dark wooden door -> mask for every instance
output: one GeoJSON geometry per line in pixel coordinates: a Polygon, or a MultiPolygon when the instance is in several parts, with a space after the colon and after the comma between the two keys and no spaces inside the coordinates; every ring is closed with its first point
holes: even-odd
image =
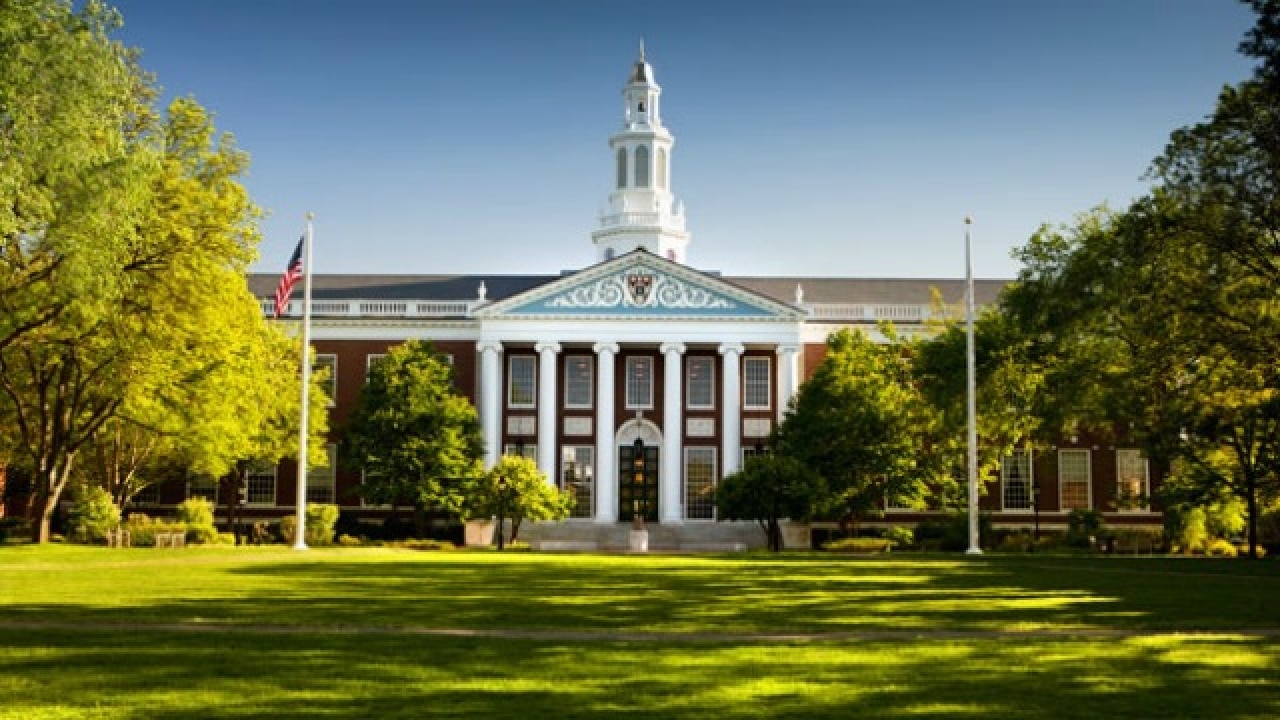
{"type": "Polygon", "coordinates": [[[631,522],[638,516],[649,522],[657,523],[659,515],[658,505],[659,489],[659,448],[655,446],[643,446],[639,448],[630,445],[619,447],[619,519],[624,522],[631,522]]]}

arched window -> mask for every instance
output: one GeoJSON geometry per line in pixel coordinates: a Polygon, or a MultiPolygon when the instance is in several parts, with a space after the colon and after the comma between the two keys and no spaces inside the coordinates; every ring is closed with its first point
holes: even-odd
{"type": "Polygon", "coordinates": [[[650,184],[649,159],[649,151],[646,145],[638,145],[635,151],[635,186],[639,188],[647,188],[650,184]]]}
{"type": "Polygon", "coordinates": [[[611,260],[614,258],[615,254],[614,248],[610,247],[606,247],[604,251],[604,256],[605,260],[611,260]]]}
{"type": "Polygon", "coordinates": [[[619,148],[617,152],[617,186],[619,189],[627,187],[627,156],[625,148],[619,148]]]}
{"type": "Polygon", "coordinates": [[[656,155],[656,166],[657,182],[656,184],[659,189],[665,189],[667,186],[667,153],[665,148],[658,148],[656,155]]]}

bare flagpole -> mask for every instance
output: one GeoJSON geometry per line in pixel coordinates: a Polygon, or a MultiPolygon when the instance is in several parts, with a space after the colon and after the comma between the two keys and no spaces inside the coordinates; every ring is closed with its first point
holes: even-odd
{"type": "Polygon", "coordinates": [[[967,437],[968,521],[968,531],[969,543],[966,554],[981,555],[979,531],[977,469],[976,370],[974,328],[974,289],[971,254],[971,234],[972,216],[965,216],[966,305],[966,353],[967,437]]]}
{"type": "Polygon", "coordinates": [[[298,458],[296,508],[296,530],[293,548],[297,550],[306,550],[308,546],[305,541],[306,519],[307,475],[309,407],[309,391],[311,371],[310,345],[311,284],[313,223],[314,213],[308,212],[303,244],[304,289],[303,296],[301,370],[299,453],[298,458]]]}

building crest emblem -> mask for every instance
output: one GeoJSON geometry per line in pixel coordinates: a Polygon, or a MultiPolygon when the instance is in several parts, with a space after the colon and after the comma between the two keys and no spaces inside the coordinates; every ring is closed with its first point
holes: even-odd
{"type": "Polygon", "coordinates": [[[654,276],[650,274],[629,274],[626,276],[628,292],[634,304],[638,306],[642,306],[647,305],[654,285],[654,276]]]}

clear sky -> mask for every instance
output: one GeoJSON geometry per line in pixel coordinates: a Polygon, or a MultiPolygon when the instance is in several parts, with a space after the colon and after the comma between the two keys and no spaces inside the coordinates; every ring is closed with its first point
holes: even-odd
{"type": "Polygon", "coordinates": [[[1102,202],[1119,208],[1145,189],[1144,173],[1172,130],[1207,115],[1221,86],[1247,78],[1251,64],[1234,50],[1253,19],[1248,8],[1231,0],[770,0],[635,1],[589,0],[114,0],[126,20],[120,39],[138,48],[167,95],[193,95],[254,159],[246,187],[269,215],[258,270],[281,271],[310,211],[316,212],[316,273],[555,273],[594,261],[589,235],[610,188],[611,162],[606,138],[621,125],[621,91],[642,36],[663,95],[663,119],[675,136],[671,181],[689,216],[691,265],[728,274],[951,278],[963,274],[963,216],[972,212],[975,274],[1011,278],[1018,269],[1010,254],[1042,223],[1061,223],[1102,202]]]}

